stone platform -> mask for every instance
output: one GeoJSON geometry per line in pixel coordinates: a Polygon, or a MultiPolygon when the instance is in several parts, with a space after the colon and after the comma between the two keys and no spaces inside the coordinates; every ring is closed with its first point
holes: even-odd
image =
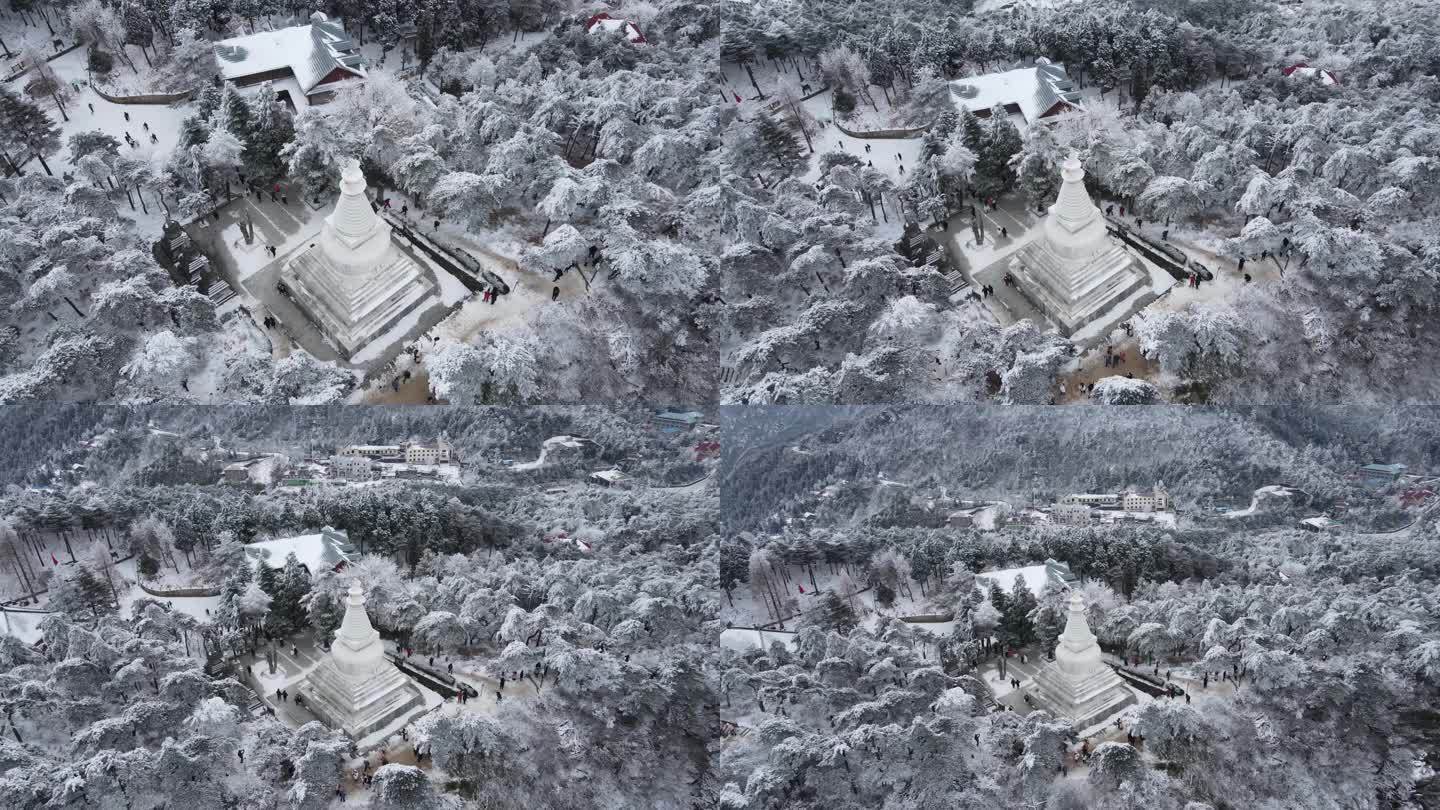
{"type": "Polygon", "coordinates": [[[1043,708],[1055,715],[1069,720],[1076,729],[1086,728],[1103,721],[1126,706],[1136,702],[1136,696],[1115,671],[1101,660],[1099,646],[1086,621],[1084,600],[1079,593],[1072,591],[1069,602],[1066,625],[1055,650],[1055,659],[1032,677],[1029,694],[1043,708]]]}
{"type": "Polygon", "coordinates": [[[1113,307],[1150,285],[1149,273],[1108,233],[1106,222],[1086,191],[1083,183],[1084,171],[1078,159],[1072,156],[1062,165],[1062,185],[1055,202],[1050,208],[1039,237],[1023,246],[1009,262],[1009,271],[1019,291],[1067,337],[1107,314],[1113,307]]]}
{"type": "Polygon", "coordinates": [[[342,172],[339,197],[316,237],[283,258],[277,286],[328,338],[340,355],[348,360],[419,307],[438,302],[438,286],[419,260],[391,240],[391,225],[375,213],[367,194],[367,185],[358,161],[350,160],[342,172]]]}
{"type": "Polygon", "coordinates": [[[309,709],[328,726],[358,740],[390,724],[409,713],[417,713],[425,708],[425,697],[417,686],[387,659],[378,633],[370,623],[364,607],[364,597],[360,584],[356,581],[350,585],[346,601],[346,612],[331,648],[330,655],[311,671],[299,688],[299,694],[309,709]]]}

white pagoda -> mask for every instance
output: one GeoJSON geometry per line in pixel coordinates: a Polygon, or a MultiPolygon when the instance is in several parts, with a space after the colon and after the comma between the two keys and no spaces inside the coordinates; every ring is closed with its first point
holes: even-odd
{"type": "Polygon", "coordinates": [[[1022,247],[1008,267],[1022,293],[1053,321],[1062,334],[1069,336],[1103,315],[1112,307],[1148,285],[1149,275],[1134,257],[1107,233],[1105,220],[1086,192],[1083,181],[1085,173],[1079,160],[1073,155],[1062,164],[1062,185],[1056,201],[1049,209],[1040,237],[1022,247]]]}
{"type": "Polygon", "coordinates": [[[1037,673],[1031,682],[1033,689],[1030,693],[1042,706],[1053,714],[1070,720],[1076,729],[1088,728],[1135,701],[1135,695],[1114,670],[1101,661],[1101,651],[1085,617],[1085,602],[1078,591],[1071,591],[1066,625],[1057,645],[1054,660],[1037,673]]]}
{"type": "Polygon", "coordinates": [[[329,656],[310,672],[298,691],[306,706],[330,728],[341,731],[357,740],[384,727],[425,703],[420,690],[386,658],[380,637],[366,615],[364,593],[358,581],[351,582],[346,601],[346,611],[329,656]]]}
{"type": "Polygon", "coordinates": [[[342,170],[340,194],[333,211],[326,218],[317,239],[288,258],[280,271],[280,287],[331,340],[347,359],[418,307],[436,299],[436,285],[429,273],[391,241],[392,226],[374,212],[366,193],[367,185],[358,160],[350,159],[342,170]]]}

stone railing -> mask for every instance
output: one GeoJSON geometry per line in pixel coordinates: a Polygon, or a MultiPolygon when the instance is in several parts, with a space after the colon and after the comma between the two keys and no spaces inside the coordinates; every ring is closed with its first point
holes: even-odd
{"type": "Polygon", "coordinates": [[[161,598],[190,597],[199,597],[216,596],[221,592],[218,588],[183,588],[168,590],[153,589],[141,581],[136,581],[137,585],[141,590],[150,595],[161,598]]]}
{"type": "Polygon", "coordinates": [[[107,93],[98,86],[92,85],[97,95],[112,103],[126,105],[166,105],[181,101],[189,100],[197,90],[192,89],[176,93],[160,94],[148,94],[128,96],[113,96],[107,93]]]}
{"type": "Polygon", "coordinates": [[[923,614],[919,615],[905,616],[899,617],[903,622],[916,624],[937,623],[943,623],[955,620],[953,614],[923,614]]]}
{"type": "Polygon", "coordinates": [[[918,136],[926,132],[933,126],[933,122],[922,127],[903,129],[893,129],[869,131],[853,131],[845,127],[837,121],[833,121],[834,126],[848,136],[863,139],[906,139],[918,136]]]}

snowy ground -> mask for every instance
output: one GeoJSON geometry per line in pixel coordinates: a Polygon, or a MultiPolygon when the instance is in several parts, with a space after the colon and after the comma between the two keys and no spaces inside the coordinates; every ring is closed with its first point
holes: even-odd
{"type": "MultiPolygon", "coordinates": [[[[71,86],[72,99],[65,107],[65,121],[52,101],[40,101],[39,105],[61,129],[62,144],[72,135],[97,129],[115,137],[121,144],[121,152],[150,161],[158,173],[180,130],[181,122],[190,114],[193,104],[167,105],[119,105],[108,102],[87,85],[77,93],[71,86]],[[132,148],[124,143],[126,132],[140,144],[132,148]],[[159,142],[152,143],[149,136],[153,133],[159,142]]],[[[151,192],[142,192],[149,211],[131,210],[124,192],[112,191],[111,197],[125,214],[136,222],[141,234],[152,238],[158,236],[165,219],[165,211],[151,192]]],[[[86,48],[80,48],[49,62],[61,80],[68,83],[87,81],[86,48]]],[[[62,145],[61,151],[45,160],[56,177],[73,170],[72,158],[67,147],[62,145]]],[[[5,85],[10,91],[21,92],[31,75],[27,74],[5,85]]],[[[26,172],[44,172],[39,161],[32,160],[21,167],[26,172]]],[[[13,27],[14,18],[3,21],[13,27]]],[[[130,70],[121,64],[116,70],[130,70]]],[[[131,49],[139,61],[138,50],[131,49]]]]}
{"type": "MultiPolygon", "coordinates": [[[[904,185],[906,172],[918,165],[923,141],[919,137],[903,139],[864,139],[851,137],[832,125],[831,92],[827,90],[804,101],[804,109],[817,121],[818,127],[810,136],[813,150],[808,166],[800,179],[813,183],[819,176],[819,157],[827,151],[844,151],[858,156],[870,166],[886,173],[897,186],[904,185]]],[[[722,81],[727,98],[732,102],[737,93],[744,100],[740,103],[742,116],[753,115],[771,102],[770,98],[781,78],[798,83],[799,79],[792,68],[787,65],[783,74],[771,63],[750,66],[757,83],[767,95],[766,100],[758,100],[743,66],[732,63],[722,63],[722,81]]],[[[905,222],[893,198],[886,198],[877,207],[876,215],[884,217],[873,229],[875,236],[894,241],[899,238],[905,222]]],[[[876,104],[881,110],[845,124],[851,131],[886,128],[891,108],[880,88],[873,88],[876,104]]],[[[820,77],[806,72],[806,81],[814,91],[824,86],[820,77]]]]}
{"type": "MultiPolygon", "coordinates": [[[[119,612],[121,616],[131,616],[135,602],[141,599],[153,599],[167,604],[175,610],[204,622],[210,620],[210,613],[220,605],[220,597],[156,597],[142,590],[135,584],[138,578],[135,557],[115,565],[111,572],[119,599],[119,612]]],[[[6,622],[2,631],[30,644],[40,639],[40,624],[48,613],[38,612],[4,610],[6,622]]],[[[203,657],[203,651],[198,639],[192,643],[192,653],[197,657],[203,657]]],[[[46,596],[42,594],[37,610],[44,610],[46,596]]],[[[188,573],[189,569],[180,558],[182,574],[188,573]]],[[[80,551],[77,547],[77,557],[83,560],[89,557],[80,557],[80,551]]],[[[54,568],[58,566],[49,565],[47,555],[47,567],[54,568]]]]}

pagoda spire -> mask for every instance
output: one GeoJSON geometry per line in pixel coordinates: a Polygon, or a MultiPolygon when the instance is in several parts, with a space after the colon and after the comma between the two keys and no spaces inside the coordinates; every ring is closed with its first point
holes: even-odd
{"type": "Polygon", "coordinates": [[[357,652],[373,647],[383,655],[379,634],[370,622],[365,606],[365,598],[364,591],[358,579],[353,579],[347,592],[345,613],[334,642],[357,652]]]}
{"type": "Polygon", "coordinates": [[[358,159],[351,158],[345,164],[341,172],[340,193],[333,211],[326,217],[321,234],[321,244],[327,254],[336,262],[345,265],[367,266],[379,259],[389,249],[391,226],[376,214],[367,195],[367,184],[358,159]]]}
{"type": "Polygon", "coordinates": [[[1052,216],[1057,225],[1072,233],[1077,232],[1099,217],[1099,212],[1086,190],[1084,184],[1085,171],[1077,155],[1072,153],[1062,164],[1061,171],[1062,184],[1055,203],[1051,209],[1052,216]]]}

